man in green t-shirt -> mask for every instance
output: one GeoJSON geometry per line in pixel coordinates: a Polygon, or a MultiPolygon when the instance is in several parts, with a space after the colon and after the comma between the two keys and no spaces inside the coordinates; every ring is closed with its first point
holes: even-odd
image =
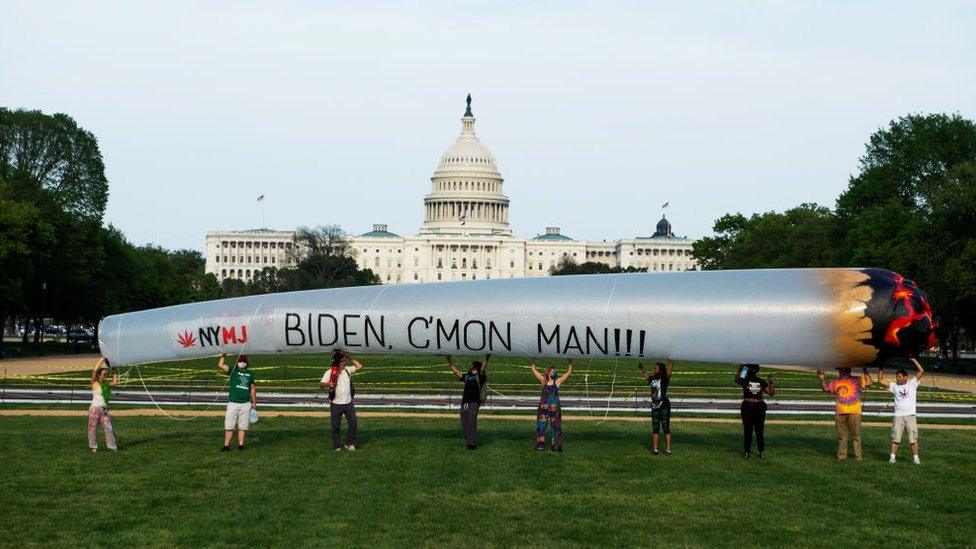
{"type": "Polygon", "coordinates": [[[226,353],[220,355],[217,367],[230,376],[229,383],[228,403],[225,418],[225,433],[224,444],[220,452],[229,452],[235,426],[238,432],[238,450],[244,450],[245,434],[249,427],[251,410],[256,410],[256,395],[253,372],[249,370],[249,361],[246,355],[239,355],[235,366],[229,367],[225,364],[226,353]]]}

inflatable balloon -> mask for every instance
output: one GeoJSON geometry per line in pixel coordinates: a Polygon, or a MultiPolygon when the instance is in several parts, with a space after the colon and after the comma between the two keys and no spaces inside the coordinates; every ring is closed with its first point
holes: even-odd
{"type": "Polygon", "coordinates": [[[133,364],[211,356],[222,352],[251,354],[320,353],[341,347],[353,353],[468,354],[610,358],[671,358],[679,360],[805,365],[823,367],[867,365],[889,357],[911,355],[935,345],[933,312],[914,282],[882,269],[784,269],[772,270],[700,271],[609,275],[591,275],[359,287],[271,294],[189,304],[110,316],[102,320],[98,329],[101,352],[114,364],[133,364]]]}

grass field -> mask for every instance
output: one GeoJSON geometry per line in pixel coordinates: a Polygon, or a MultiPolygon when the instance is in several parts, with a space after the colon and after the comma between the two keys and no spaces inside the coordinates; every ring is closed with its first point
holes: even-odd
{"type": "Polygon", "coordinates": [[[630,546],[634,545],[737,546],[973,545],[976,541],[976,479],[971,452],[976,432],[922,430],[923,465],[886,463],[887,432],[883,429],[865,429],[865,461],[836,462],[832,457],[835,441],[830,426],[769,426],[766,461],[740,459],[740,429],[734,425],[675,423],[675,455],[669,458],[649,455],[646,423],[565,421],[566,451],[561,454],[532,451],[533,422],[483,418],[478,451],[465,451],[456,419],[361,418],[359,451],[335,453],[328,447],[324,419],[270,417],[253,427],[248,451],[219,454],[221,419],[210,417],[181,422],[161,418],[116,417],[121,452],[92,454],[85,448],[85,418],[0,417],[0,466],[5,472],[4,490],[0,491],[0,528],[3,546],[43,545],[160,546],[319,545],[323,546],[462,545],[630,546]]]}
{"type": "MultiPolygon", "coordinates": [[[[361,357],[366,368],[356,376],[357,389],[365,393],[445,394],[459,391],[460,387],[442,357],[406,355],[370,355],[361,357]]],[[[636,367],[637,361],[577,360],[573,375],[562,388],[567,395],[614,396],[647,395],[647,389],[636,367]]],[[[292,390],[305,392],[315,390],[328,362],[326,355],[289,355],[285,356],[251,356],[252,367],[256,373],[259,390],[292,390]]],[[[216,358],[145,365],[131,371],[128,384],[141,390],[139,375],[151,389],[178,389],[191,388],[193,392],[220,389],[227,378],[215,367],[216,358]]],[[[672,399],[695,397],[735,398],[741,395],[741,389],[733,383],[734,367],[728,364],[678,362],[669,392],[672,399]]],[[[494,395],[538,394],[538,384],[529,372],[529,358],[493,357],[489,369],[489,385],[494,395]]],[[[822,392],[814,373],[799,371],[776,371],[777,398],[786,399],[832,399],[822,392]]],[[[87,372],[72,372],[5,381],[9,386],[86,387],[87,372]]],[[[926,387],[924,378],[919,396],[923,400],[976,402],[976,395],[957,393],[926,387]]],[[[866,394],[865,399],[890,401],[890,395],[877,383],[866,394]]],[[[457,362],[462,366],[475,357],[458,357],[457,362]]],[[[544,360],[539,365],[551,363],[563,368],[565,362],[544,360]]],[[[764,370],[761,375],[767,375],[774,370],[764,370]]]]}

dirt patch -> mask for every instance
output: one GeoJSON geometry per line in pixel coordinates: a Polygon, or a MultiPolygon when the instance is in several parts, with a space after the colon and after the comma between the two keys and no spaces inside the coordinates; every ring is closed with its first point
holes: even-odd
{"type": "MultiPolygon", "coordinates": [[[[112,410],[112,415],[117,417],[134,416],[168,416],[181,418],[194,417],[224,417],[224,410],[161,410],[153,408],[112,410]]],[[[87,416],[87,409],[0,409],[0,416],[74,417],[87,416]]],[[[362,411],[357,413],[357,417],[394,418],[449,419],[457,419],[457,413],[392,412],[362,411]]],[[[261,418],[284,417],[305,417],[328,418],[330,413],[323,411],[269,410],[261,412],[261,418]]],[[[765,424],[778,425],[805,425],[834,426],[834,420],[804,420],[768,419],[765,424]]],[[[728,418],[671,418],[673,423],[740,424],[740,420],[728,418]]],[[[919,428],[925,430],[953,430],[976,431],[976,425],[964,424],[942,424],[920,423],[919,428]]],[[[479,419],[533,422],[537,419],[535,415],[517,415],[481,413],[479,419]]],[[[632,422],[648,422],[647,417],[627,416],[608,416],[605,421],[632,422]]],[[[594,422],[604,420],[599,416],[564,415],[563,419],[569,421],[587,421],[594,422]]],[[[889,422],[866,422],[861,425],[868,428],[892,428],[889,422]]]]}
{"type": "Polygon", "coordinates": [[[41,357],[9,358],[0,362],[0,375],[5,373],[6,377],[20,377],[77,371],[90,371],[100,358],[100,354],[78,354],[76,355],[56,355],[41,357]]]}

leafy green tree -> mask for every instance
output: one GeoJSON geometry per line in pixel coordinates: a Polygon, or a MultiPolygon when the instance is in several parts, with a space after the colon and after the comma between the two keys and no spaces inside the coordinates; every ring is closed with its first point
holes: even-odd
{"type": "Polygon", "coordinates": [[[705,237],[693,244],[693,255],[703,269],[793,268],[830,266],[836,264],[836,245],[840,238],[834,225],[834,215],[828,208],[814,204],[803,204],[782,213],[770,212],[755,214],[748,218],[739,213],[724,216],[715,222],[713,229],[717,235],[710,237],[705,237]]]}
{"type": "Polygon", "coordinates": [[[647,268],[633,267],[622,268],[618,266],[612,267],[604,263],[598,262],[585,262],[581,264],[576,261],[572,256],[564,255],[559,260],[555,266],[549,268],[549,274],[553,276],[591,274],[633,273],[640,272],[646,272],[647,268]]]}

